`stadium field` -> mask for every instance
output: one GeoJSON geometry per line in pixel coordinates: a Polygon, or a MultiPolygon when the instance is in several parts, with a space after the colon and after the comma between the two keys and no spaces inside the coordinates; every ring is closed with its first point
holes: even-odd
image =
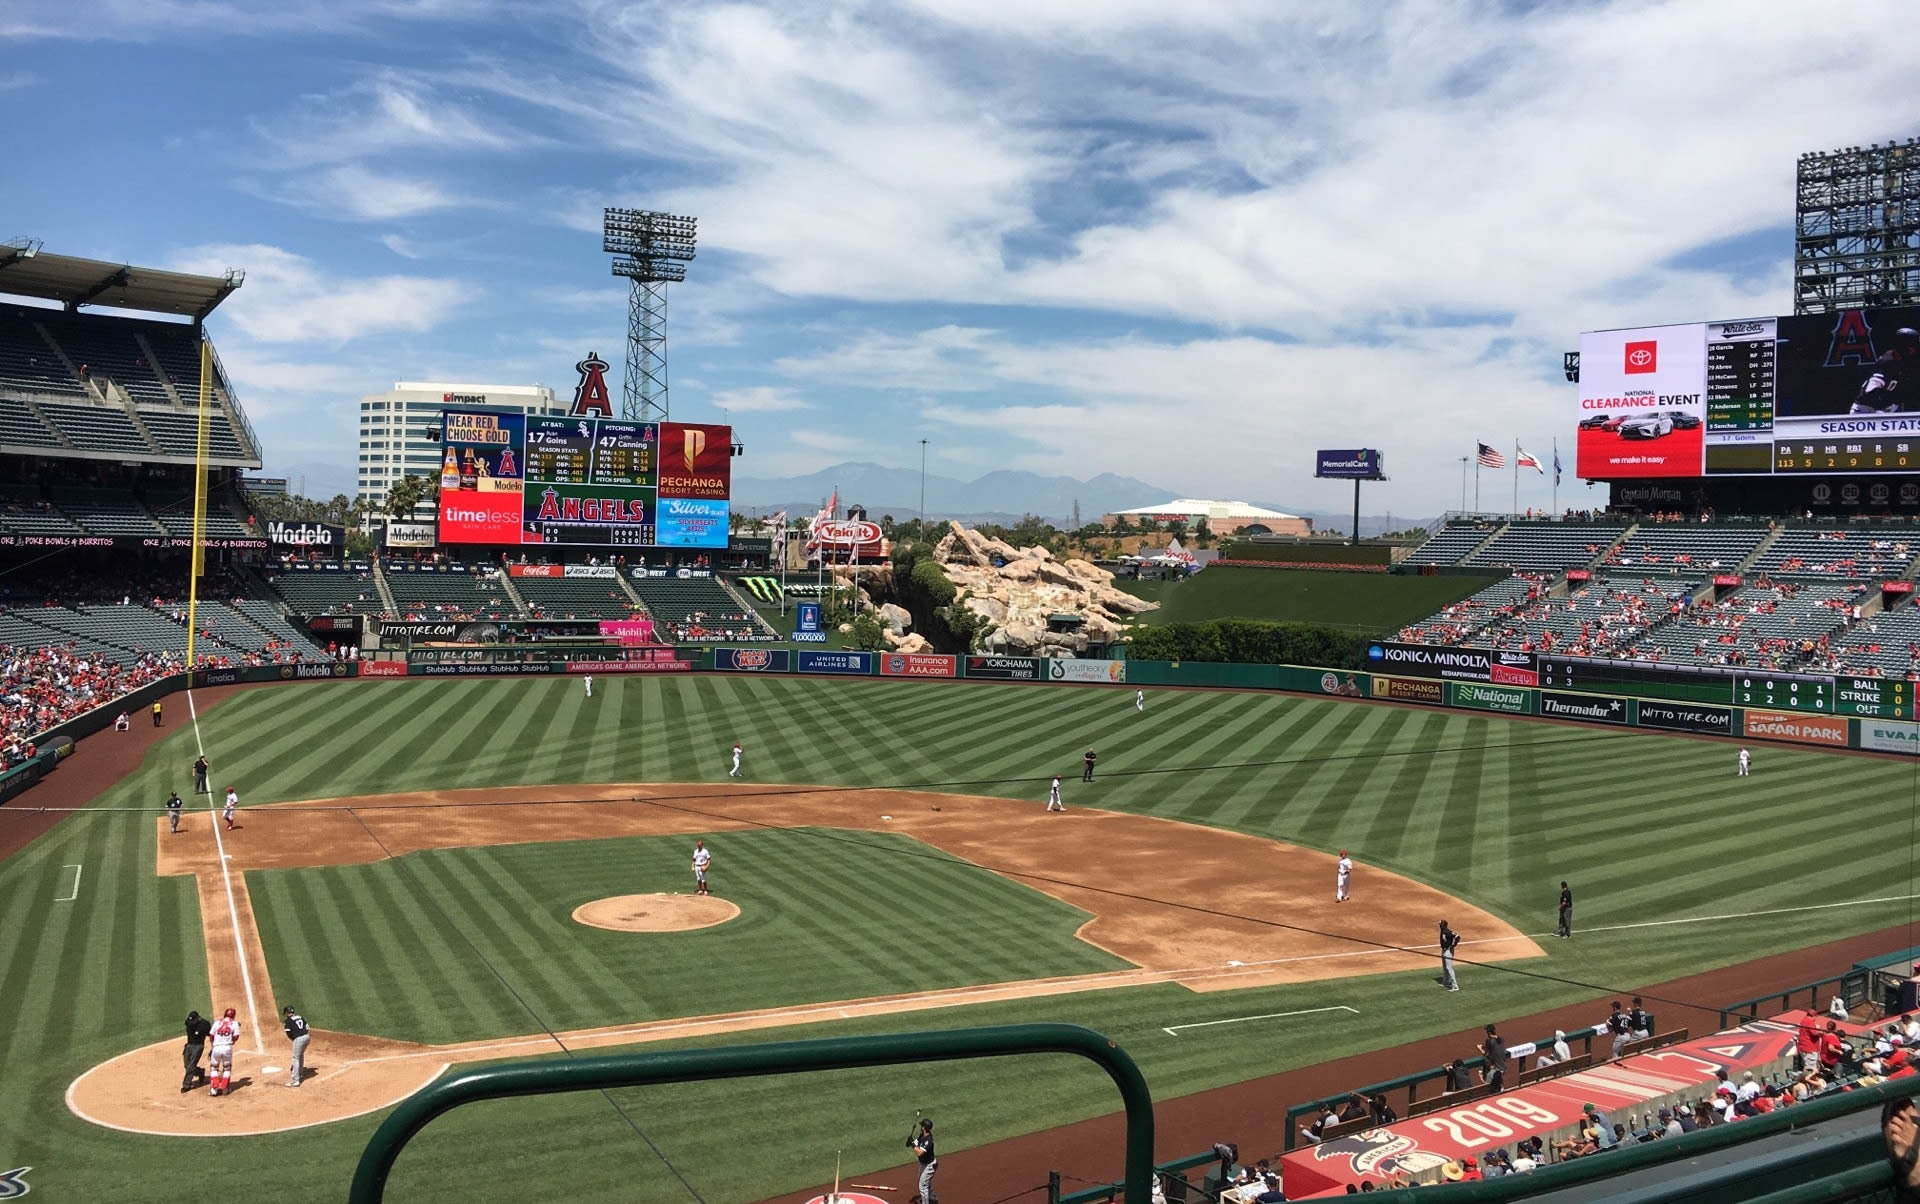
{"type": "Polygon", "coordinates": [[[1154,624],[1234,619],[1319,623],[1375,633],[1393,631],[1428,616],[1500,579],[1500,575],[1425,576],[1216,566],[1179,581],[1123,581],[1115,583],[1133,594],[1162,603],[1159,609],[1140,616],[1140,622],[1154,624]]]}
{"type": "MultiPolygon", "coordinates": [[[[359,682],[204,692],[197,734],[180,705],[137,767],[0,867],[0,1165],[33,1165],[33,1184],[54,1199],[338,1198],[380,1111],[324,1122],[332,1092],[394,1065],[425,1080],[454,1062],[1048,1019],[1090,1024],[1133,1052],[1162,1099],[1557,1006],[1604,999],[1634,987],[1909,920],[1916,888],[1907,852],[1862,835],[1911,825],[1915,771],[1894,761],[1767,747],[1737,784],[1731,744],[1324,699],[1203,691],[1154,691],[1136,715],[1131,689],[718,676],[602,679],[588,700],[575,679],[359,682]],[[315,1026],[314,1082],[294,1093],[263,1072],[228,1099],[179,1094],[178,1023],[186,1009],[226,1006],[239,964],[272,983],[255,1007],[265,1040],[246,1066],[285,1063],[276,1005],[294,1003],[315,1026]],[[573,908],[597,897],[688,889],[687,851],[696,832],[716,848],[715,888],[740,917],[691,932],[616,933],[573,923],[573,908]],[[203,743],[218,786],[240,789],[240,829],[216,839],[201,797],[185,833],[168,835],[158,807],[203,743]],[[142,1122],[111,1129],[75,1114],[103,1064],[137,1068],[142,1122]],[[1439,992],[1425,946],[1441,917],[1463,930],[1462,992],[1439,992]],[[1224,941],[1308,951],[1221,983],[1224,941]],[[1358,860],[1355,901],[1334,912],[1327,857],[1343,846],[1358,860]],[[1560,878],[1577,891],[1576,940],[1548,940],[1560,878]],[[248,920],[234,931],[215,892],[223,849],[248,920]],[[1040,812],[1050,773],[1064,775],[1068,816],[1040,812]],[[1166,949],[1115,923],[1121,912],[1153,918],[1166,949]],[[1480,945],[1509,924],[1538,945],[1480,945]],[[1100,751],[1098,782],[1076,781],[1085,748],[1100,751]],[[728,779],[726,749],[746,745],[744,780],[728,779]],[[218,935],[247,948],[239,963],[214,952],[218,935]],[[1153,970],[1185,951],[1193,974],[1153,970]]],[[[1105,1076],[1074,1059],[1041,1057],[479,1104],[433,1125],[402,1156],[389,1199],[753,1200],[830,1179],[837,1150],[849,1176],[897,1165],[912,1109],[929,1107],[951,1152],[1113,1110],[1105,1076]]],[[[112,757],[110,731],[0,814],[0,826],[62,800],[84,759],[112,757]]],[[[1648,999],[1655,1011],[1727,1000],[1648,999]]]]}

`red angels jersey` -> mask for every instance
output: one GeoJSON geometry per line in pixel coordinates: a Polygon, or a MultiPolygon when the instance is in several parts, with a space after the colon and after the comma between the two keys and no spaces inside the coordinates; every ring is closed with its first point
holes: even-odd
{"type": "Polygon", "coordinates": [[[240,1032],[241,1027],[238,1020],[223,1018],[215,1023],[211,1031],[211,1036],[214,1046],[230,1045],[236,1042],[240,1032]]]}

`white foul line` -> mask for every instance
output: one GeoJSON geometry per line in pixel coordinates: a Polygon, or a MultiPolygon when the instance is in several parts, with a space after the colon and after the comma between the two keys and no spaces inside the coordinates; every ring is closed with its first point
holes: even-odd
{"type": "Polygon", "coordinates": [[[1240,1017],[1163,1027],[1162,1031],[1171,1036],[1177,1036],[1178,1030],[1239,1023],[1251,1021],[1337,1011],[1343,1011],[1358,1015],[1357,1009],[1343,1005],[1240,1017]]]}
{"type": "MultiPolygon", "coordinates": [[[[220,863],[246,1001],[250,1030],[252,1034],[256,1053],[264,1053],[263,1038],[259,1024],[245,948],[242,942],[237,910],[220,823],[211,790],[209,790],[208,815],[220,857],[220,863]]],[[[204,747],[191,688],[186,692],[199,755],[204,758],[204,747]]]]}
{"type": "Polygon", "coordinates": [[[70,868],[75,870],[71,891],[65,896],[56,898],[55,902],[67,902],[76,900],[83,866],[79,864],[69,864],[62,867],[64,869],[70,868]]]}
{"type": "MultiPolygon", "coordinates": [[[[1920,894],[1901,895],[1788,907],[1718,915],[1700,916],[1580,928],[1579,933],[1596,933],[1744,919],[1875,904],[1903,902],[1920,899],[1920,894]]],[[[1540,937],[1554,936],[1558,934],[1539,933],[1534,935],[1540,937]]]]}

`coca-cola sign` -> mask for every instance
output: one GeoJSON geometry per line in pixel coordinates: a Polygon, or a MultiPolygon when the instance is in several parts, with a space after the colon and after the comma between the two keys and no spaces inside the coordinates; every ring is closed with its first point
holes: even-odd
{"type": "Polygon", "coordinates": [[[829,520],[815,524],[812,532],[813,538],[822,543],[852,545],[877,544],[882,538],[882,531],[878,524],[866,521],[852,520],[829,520]]]}

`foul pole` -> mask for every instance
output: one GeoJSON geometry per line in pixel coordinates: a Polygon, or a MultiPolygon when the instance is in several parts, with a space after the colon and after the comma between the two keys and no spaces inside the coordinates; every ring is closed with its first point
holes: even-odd
{"type": "Polygon", "coordinates": [[[212,396],[211,385],[212,379],[211,346],[203,331],[200,347],[200,379],[195,468],[195,478],[191,533],[189,592],[187,618],[186,668],[190,676],[195,664],[198,583],[204,571],[204,528],[207,493],[207,465],[210,449],[210,415],[212,396]]]}

